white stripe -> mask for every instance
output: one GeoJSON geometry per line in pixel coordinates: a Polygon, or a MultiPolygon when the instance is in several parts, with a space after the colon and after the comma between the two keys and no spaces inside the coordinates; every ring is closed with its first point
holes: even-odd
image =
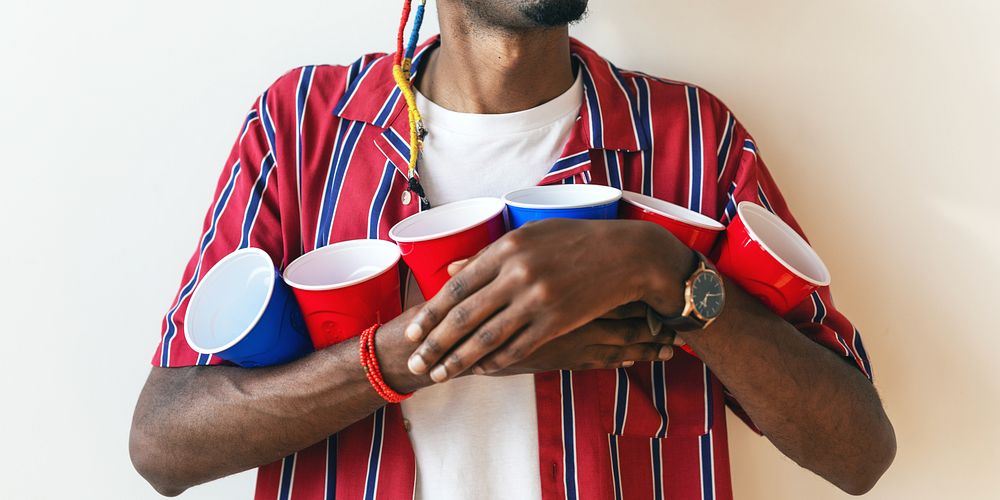
{"type": "MultiPolygon", "coordinates": [[[[341,204],[340,201],[340,196],[344,188],[353,157],[358,148],[357,146],[361,141],[364,130],[364,122],[354,122],[360,129],[357,139],[352,147],[347,158],[344,168],[339,189],[337,192],[337,202],[332,209],[329,232],[327,237],[328,242],[334,229],[337,210],[341,204]]],[[[351,134],[349,129],[346,135],[345,133],[344,146],[346,147],[348,141],[351,134]]],[[[342,149],[341,154],[344,154],[342,149]]]]}
{"type": "MultiPolygon", "coordinates": [[[[636,146],[637,150],[642,146],[638,136],[638,132],[636,124],[637,117],[634,115],[633,106],[632,107],[633,102],[629,97],[628,93],[619,80],[617,76],[621,76],[625,78],[620,72],[616,72],[610,61],[606,61],[609,70],[612,74],[612,78],[622,92],[627,102],[636,146]]],[[[638,100],[638,95],[634,97],[638,100]]]]}
{"type": "MultiPolygon", "coordinates": [[[[260,174],[255,182],[254,187],[258,182],[263,182],[260,197],[257,203],[257,209],[251,222],[249,227],[246,232],[246,243],[248,247],[251,246],[251,241],[254,228],[257,221],[261,213],[261,207],[264,203],[264,198],[266,194],[267,190],[271,183],[269,181],[270,175],[277,170],[275,162],[267,173],[266,177],[262,177],[265,173],[263,169],[264,164],[269,156],[273,159],[273,153],[268,153],[261,162],[260,169],[260,174]]],[[[247,206],[244,211],[244,216],[242,222],[245,223],[246,217],[249,213],[253,196],[253,187],[248,196],[248,201],[247,206]]]]}
{"type": "MultiPolygon", "coordinates": [[[[362,67],[358,70],[362,73],[354,86],[354,92],[349,95],[340,110],[345,110],[350,104],[353,99],[359,92],[358,92],[364,80],[372,73],[371,69],[382,60],[390,56],[392,54],[386,54],[372,61],[367,65],[362,64],[362,67]]],[[[349,82],[347,88],[349,89],[352,82],[349,82]]]]}
{"type": "MultiPolygon", "coordinates": [[[[313,226],[318,233],[320,227],[324,209],[326,205],[327,191],[326,186],[329,185],[330,177],[335,169],[336,161],[336,156],[338,152],[337,143],[337,138],[344,123],[344,119],[338,119],[336,128],[332,137],[334,138],[328,169],[322,185],[322,193],[321,200],[316,218],[316,222],[313,226]]],[[[316,234],[313,240],[318,241],[319,234],[316,234]]],[[[320,246],[316,244],[316,249],[320,246]]],[[[346,142],[346,133],[345,140],[346,142]]]]}

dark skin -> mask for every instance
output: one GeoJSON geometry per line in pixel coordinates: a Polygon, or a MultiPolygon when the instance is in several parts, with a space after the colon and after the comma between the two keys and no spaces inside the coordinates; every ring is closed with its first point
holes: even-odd
{"type": "MultiPolygon", "coordinates": [[[[476,365],[496,376],[564,369],[584,369],[629,366],[635,362],[671,358],[672,331],[652,337],[636,301],[646,301],[666,315],[679,309],[680,285],[692,258],[670,234],[642,223],[550,221],[512,233],[470,262],[455,265],[456,281],[424,307],[407,312],[378,329],[376,350],[387,384],[406,393],[433,383],[428,376],[411,373],[406,363],[415,348],[431,367],[453,345],[459,345],[457,364],[445,374],[450,379],[476,365]],[[488,305],[474,306],[473,300],[506,305],[503,310],[530,321],[531,331],[505,331],[517,350],[477,347],[484,324],[467,318],[493,318],[488,305]],[[596,257],[613,263],[632,262],[628,269],[608,276],[577,272],[581,268],[594,269],[596,257]],[[551,266],[541,257],[541,249],[575,253],[571,266],[551,266]],[[417,337],[441,338],[436,354],[403,336],[420,324],[417,337]],[[514,304],[510,283],[520,283],[540,304],[514,304]],[[539,234],[538,226],[567,237],[563,243],[539,234]],[[467,321],[455,323],[456,310],[466,311],[467,321]],[[574,250],[566,247],[568,241],[587,246],[574,250]],[[561,300],[555,289],[573,298],[561,300]]],[[[137,470],[161,493],[172,497],[195,485],[268,463],[307,447],[365,417],[385,404],[370,386],[359,365],[356,339],[328,348],[285,366],[250,370],[230,367],[153,368],[141,393],[133,419],[129,450],[137,470]]],[[[894,435],[872,385],[855,370],[727,282],[728,303],[722,317],[707,331],[681,335],[741,402],[767,436],[784,453],[850,493],[860,493],[870,488],[891,462],[895,451],[894,435]]],[[[494,113],[525,110],[559,95],[573,83],[566,26],[545,27],[527,12],[538,4],[573,0],[438,0],[442,45],[431,56],[418,87],[434,101],[456,111],[494,113]]]]}
{"type": "MultiPolygon", "coordinates": [[[[129,448],[135,468],[163,495],[175,496],[193,486],[274,461],[320,441],[368,415],[386,403],[375,393],[360,366],[356,338],[330,347],[289,364],[271,368],[249,369],[221,366],[152,369],[135,409],[129,448]]],[[[600,319],[560,338],[495,375],[499,376],[565,369],[591,369],[630,366],[635,362],[670,358],[672,335],[652,336],[644,319],[600,319]]],[[[414,345],[403,336],[403,330],[417,312],[413,308],[377,330],[377,355],[387,383],[400,392],[413,392],[432,383],[427,377],[410,374],[404,364],[414,345]]],[[[620,318],[634,314],[627,307],[606,314],[606,318],[620,318]]]]}
{"type": "MultiPolygon", "coordinates": [[[[642,221],[586,221],[553,219],[530,224],[510,233],[472,259],[452,265],[453,277],[440,293],[425,304],[406,331],[407,338],[423,341],[408,362],[413,373],[428,374],[439,383],[470,370],[491,375],[522,359],[616,304],[645,302],[665,316],[675,316],[683,310],[683,283],[696,266],[695,254],[664,229],[642,221]]],[[[895,452],[895,434],[873,386],[857,369],[814,342],[727,280],[727,303],[721,316],[707,329],[677,335],[691,347],[738,400],[767,438],[785,455],[849,493],[862,494],[870,490],[892,462],[895,452]]]]}

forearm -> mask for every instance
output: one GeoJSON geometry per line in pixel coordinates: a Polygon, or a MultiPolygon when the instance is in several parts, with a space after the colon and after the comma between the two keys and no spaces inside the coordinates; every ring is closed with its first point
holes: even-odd
{"type": "MultiPolygon", "coordinates": [[[[385,403],[371,387],[359,363],[357,339],[353,339],[318,352],[290,364],[272,368],[250,369],[225,367],[154,368],[138,402],[133,422],[130,450],[137,469],[163,494],[178,494],[188,487],[271,462],[318,442],[372,413],[385,403]]],[[[424,384],[417,378],[401,372],[390,381],[399,390],[409,392],[424,384]]]]}
{"type": "Polygon", "coordinates": [[[813,342],[731,282],[727,281],[727,304],[722,315],[706,330],[679,334],[695,351],[740,403],[758,427],[782,453],[852,494],[860,494],[870,489],[892,461],[895,451],[895,436],[874,387],[859,371],[825,348],[813,342]]]}

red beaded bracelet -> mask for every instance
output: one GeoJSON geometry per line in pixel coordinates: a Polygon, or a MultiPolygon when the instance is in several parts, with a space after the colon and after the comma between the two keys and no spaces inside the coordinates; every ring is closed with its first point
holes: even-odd
{"type": "Polygon", "coordinates": [[[385,382],[380,369],[375,352],[375,333],[381,325],[376,323],[361,333],[359,341],[359,353],[361,365],[364,370],[369,381],[372,386],[379,395],[389,403],[398,403],[411,397],[413,393],[403,394],[395,391],[385,382]]]}

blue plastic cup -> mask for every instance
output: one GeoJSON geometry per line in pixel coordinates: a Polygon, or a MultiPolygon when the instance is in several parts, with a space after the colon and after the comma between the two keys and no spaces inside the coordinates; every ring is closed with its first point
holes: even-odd
{"type": "Polygon", "coordinates": [[[221,259],[202,279],[191,298],[185,317],[185,333],[188,344],[198,353],[214,355],[243,367],[257,367],[283,364],[299,358],[314,350],[294,295],[285,283],[266,252],[255,248],[244,248],[221,259]]]}
{"type": "Polygon", "coordinates": [[[513,191],[505,195],[503,200],[507,204],[510,228],[516,229],[531,221],[554,218],[585,219],[617,219],[618,204],[623,192],[616,188],[600,185],[578,184],[555,185],[539,186],[513,191]]]}

